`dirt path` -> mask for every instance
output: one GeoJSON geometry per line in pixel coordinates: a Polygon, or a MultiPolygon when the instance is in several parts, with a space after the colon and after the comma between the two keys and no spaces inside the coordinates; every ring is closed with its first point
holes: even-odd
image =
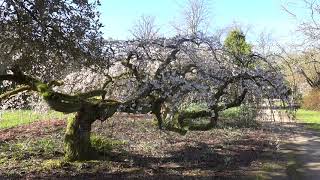
{"type": "Polygon", "coordinates": [[[285,138],[280,140],[284,143],[282,143],[279,148],[279,153],[283,154],[287,158],[287,162],[285,175],[280,176],[276,176],[272,179],[306,180],[320,180],[320,133],[306,128],[304,124],[296,122],[280,111],[277,111],[265,110],[264,115],[264,120],[268,119],[267,126],[277,133],[281,134],[280,138],[281,137],[285,138]]]}

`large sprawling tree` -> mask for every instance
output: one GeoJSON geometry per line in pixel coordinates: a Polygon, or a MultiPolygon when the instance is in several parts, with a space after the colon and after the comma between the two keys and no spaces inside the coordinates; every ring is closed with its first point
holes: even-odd
{"type": "Polygon", "coordinates": [[[209,122],[200,128],[196,127],[192,129],[209,129],[214,127],[219,118],[219,113],[228,108],[240,106],[245,99],[257,100],[266,97],[286,98],[288,90],[283,81],[283,77],[273,65],[273,59],[262,57],[255,53],[241,54],[241,59],[246,62],[259,61],[258,65],[253,68],[239,65],[235,61],[237,54],[231,54],[220,41],[219,37],[195,33],[189,35],[166,38],[149,37],[145,39],[139,39],[128,41],[106,41],[102,38],[100,30],[99,15],[95,8],[100,2],[77,1],[4,0],[0,2],[0,26],[1,30],[0,39],[0,61],[1,67],[0,81],[5,82],[12,82],[16,84],[0,95],[0,100],[12,97],[20,92],[31,91],[39,93],[53,110],[68,113],[75,113],[75,117],[69,120],[65,136],[65,151],[67,160],[78,160],[90,158],[91,150],[90,138],[91,124],[97,120],[103,121],[112,116],[115,112],[138,113],[153,113],[158,121],[159,128],[170,130],[182,130],[185,125],[185,119],[189,118],[208,117],[209,122]],[[193,112],[183,112],[184,105],[195,102],[206,104],[207,110],[193,112]],[[237,83],[237,94],[229,87],[237,83]]]}

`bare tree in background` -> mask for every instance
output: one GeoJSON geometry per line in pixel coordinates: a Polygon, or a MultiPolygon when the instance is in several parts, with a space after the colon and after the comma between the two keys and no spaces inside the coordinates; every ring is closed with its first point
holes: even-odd
{"type": "Polygon", "coordinates": [[[286,6],[283,6],[284,10],[289,14],[295,17],[299,22],[298,26],[297,31],[302,38],[302,42],[298,45],[301,52],[298,56],[296,55],[288,57],[290,61],[294,63],[299,74],[304,77],[309,85],[313,88],[320,88],[320,62],[319,58],[320,54],[320,2],[313,0],[302,0],[300,1],[296,1],[293,3],[288,2],[286,6]],[[303,15],[301,19],[298,12],[301,12],[301,7],[306,11],[302,11],[303,15]],[[299,8],[300,10],[296,10],[299,8]]]}
{"type": "Polygon", "coordinates": [[[209,25],[209,14],[208,1],[206,0],[187,0],[187,4],[184,8],[182,12],[182,21],[173,26],[179,33],[184,34],[193,35],[201,31],[206,31],[209,25]]]}
{"type": "Polygon", "coordinates": [[[153,16],[148,16],[142,15],[138,21],[136,22],[131,31],[132,35],[137,39],[144,40],[149,40],[154,39],[158,37],[159,28],[155,25],[155,17],[153,16]]]}

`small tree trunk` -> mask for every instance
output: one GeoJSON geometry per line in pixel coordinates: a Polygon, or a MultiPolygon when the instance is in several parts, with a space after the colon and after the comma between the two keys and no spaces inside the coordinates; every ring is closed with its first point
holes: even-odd
{"type": "Polygon", "coordinates": [[[216,127],[217,125],[218,120],[219,116],[219,113],[218,112],[214,110],[214,112],[211,116],[210,119],[210,123],[209,124],[210,128],[216,127]]]}
{"type": "Polygon", "coordinates": [[[73,119],[69,119],[65,135],[65,159],[69,161],[83,160],[87,160],[91,158],[92,154],[92,149],[90,140],[91,126],[94,120],[93,121],[88,119],[89,116],[83,112],[79,111],[73,119]]]}

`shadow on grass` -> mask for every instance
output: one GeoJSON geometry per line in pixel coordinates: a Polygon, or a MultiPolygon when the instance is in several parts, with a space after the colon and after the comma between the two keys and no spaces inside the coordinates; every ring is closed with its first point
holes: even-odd
{"type": "MultiPolygon", "coordinates": [[[[271,130],[275,133],[283,133],[294,134],[308,138],[308,142],[303,142],[299,144],[287,144],[282,147],[280,151],[274,151],[275,147],[262,139],[241,137],[227,141],[223,143],[217,143],[208,141],[204,143],[196,140],[191,142],[185,140],[180,147],[179,142],[175,142],[177,145],[162,155],[153,154],[133,153],[133,151],[111,151],[106,152],[100,151],[100,156],[96,161],[80,162],[77,165],[69,163],[62,164],[58,167],[47,170],[29,172],[22,170],[17,174],[5,175],[0,173],[0,179],[19,179],[23,178],[30,179],[253,179],[251,180],[268,178],[283,179],[290,176],[292,180],[295,177],[304,177],[305,174],[316,174],[320,172],[317,168],[319,154],[317,154],[320,146],[320,141],[315,132],[307,131],[298,128],[294,129],[290,128],[282,128],[278,131],[271,130]],[[246,171],[256,160],[267,161],[274,159],[283,159],[284,162],[289,161],[284,167],[265,167],[266,172],[262,178],[258,177],[248,177],[246,171]],[[312,167],[308,171],[304,168],[308,166],[312,167]],[[309,158],[303,160],[305,156],[309,158]],[[277,172],[284,171],[281,173],[277,172]]],[[[97,142],[102,149],[105,149],[104,142],[99,140],[97,142]]],[[[62,154],[58,154],[56,158],[61,158],[62,154]]],[[[29,156],[26,161],[32,160],[29,156]]],[[[121,131],[118,127],[116,131],[121,131]]]]}
{"type": "MultiPolygon", "coordinates": [[[[228,179],[248,179],[245,170],[251,163],[259,158],[259,154],[263,151],[263,147],[260,147],[263,142],[250,140],[241,140],[237,141],[232,141],[227,144],[217,145],[216,144],[198,143],[191,145],[186,145],[176,150],[174,149],[166,153],[166,156],[155,156],[139,154],[135,154],[128,152],[99,152],[103,153],[96,164],[111,163],[97,171],[91,171],[95,168],[95,163],[84,162],[79,172],[68,163],[61,165],[60,170],[56,169],[52,169],[45,173],[41,172],[35,172],[28,175],[28,179],[35,179],[39,178],[44,179],[143,179],[228,179]],[[238,147],[230,148],[230,144],[234,144],[238,147]],[[247,148],[237,148],[245,145],[247,148]],[[114,166],[120,166],[115,169],[114,166]]],[[[0,178],[24,178],[24,175],[14,175],[8,176],[0,175],[0,178]]]]}

